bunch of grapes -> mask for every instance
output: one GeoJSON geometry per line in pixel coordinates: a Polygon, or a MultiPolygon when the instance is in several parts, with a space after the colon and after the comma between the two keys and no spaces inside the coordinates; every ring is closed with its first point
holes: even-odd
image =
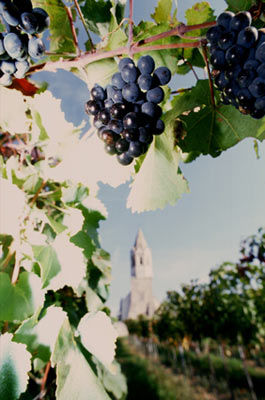
{"type": "Polygon", "coordinates": [[[48,28],[50,20],[46,11],[40,7],[33,8],[31,0],[0,0],[0,19],[5,23],[7,33],[0,33],[0,84],[6,86],[12,85],[12,76],[19,79],[24,78],[26,73],[30,67],[29,58],[37,60],[44,56],[45,49],[44,43],[38,35],[48,28]]]}
{"type": "Polygon", "coordinates": [[[253,118],[260,119],[265,115],[265,34],[262,29],[257,30],[254,26],[251,26],[252,19],[250,13],[246,11],[239,12],[236,14],[228,11],[222,13],[218,16],[216,26],[210,28],[207,32],[206,37],[210,45],[210,61],[213,67],[213,73],[215,86],[221,91],[221,101],[227,105],[232,104],[244,114],[250,114],[253,118]]]}
{"type": "Polygon", "coordinates": [[[162,110],[158,103],[162,102],[164,98],[164,92],[161,86],[165,85],[171,80],[171,71],[166,67],[159,67],[155,69],[155,63],[151,56],[147,55],[140,58],[136,66],[131,58],[124,58],[119,61],[119,71],[112,76],[111,83],[105,89],[98,85],[94,86],[91,91],[91,95],[92,99],[85,104],[85,111],[90,115],[94,116],[93,124],[97,129],[98,136],[105,144],[105,148],[106,152],[112,155],[116,154],[119,162],[123,165],[127,165],[131,163],[133,159],[145,153],[153,139],[153,135],[160,135],[165,129],[164,123],[160,118],[162,114],[162,110]]]}

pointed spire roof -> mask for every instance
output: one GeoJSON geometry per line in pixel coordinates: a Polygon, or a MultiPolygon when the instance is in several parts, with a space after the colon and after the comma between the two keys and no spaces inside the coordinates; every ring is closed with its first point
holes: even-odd
{"type": "Polygon", "coordinates": [[[134,247],[137,248],[141,247],[143,248],[147,248],[148,246],[146,241],[144,237],[144,235],[141,229],[139,228],[135,241],[134,247]]]}

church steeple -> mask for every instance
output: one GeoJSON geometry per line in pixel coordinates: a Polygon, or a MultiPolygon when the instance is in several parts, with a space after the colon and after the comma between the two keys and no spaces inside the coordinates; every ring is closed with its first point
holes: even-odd
{"type": "Polygon", "coordinates": [[[151,252],[144,237],[143,233],[141,229],[139,229],[136,237],[133,249],[131,251],[131,276],[138,278],[152,278],[153,274],[152,267],[152,259],[151,252]]]}

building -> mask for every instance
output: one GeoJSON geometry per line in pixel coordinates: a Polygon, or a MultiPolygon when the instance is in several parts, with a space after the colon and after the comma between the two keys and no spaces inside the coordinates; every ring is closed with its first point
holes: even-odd
{"type": "Polygon", "coordinates": [[[153,297],[152,288],[153,273],[152,264],[152,257],[150,248],[148,246],[141,229],[139,228],[134,245],[131,251],[131,292],[124,298],[120,302],[119,320],[136,319],[140,314],[150,317],[152,316],[159,305],[158,301],[153,297]]]}

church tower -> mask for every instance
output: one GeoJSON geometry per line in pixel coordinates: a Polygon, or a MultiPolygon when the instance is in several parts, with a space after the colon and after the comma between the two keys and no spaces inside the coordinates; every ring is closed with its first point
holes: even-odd
{"type": "Polygon", "coordinates": [[[148,246],[141,229],[138,230],[134,245],[131,251],[131,291],[120,303],[120,312],[119,319],[123,320],[128,319],[136,319],[140,314],[151,317],[158,306],[157,300],[153,297],[152,290],[152,280],[153,276],[152,263],[152,257],[150,248],[148,246]]]}

